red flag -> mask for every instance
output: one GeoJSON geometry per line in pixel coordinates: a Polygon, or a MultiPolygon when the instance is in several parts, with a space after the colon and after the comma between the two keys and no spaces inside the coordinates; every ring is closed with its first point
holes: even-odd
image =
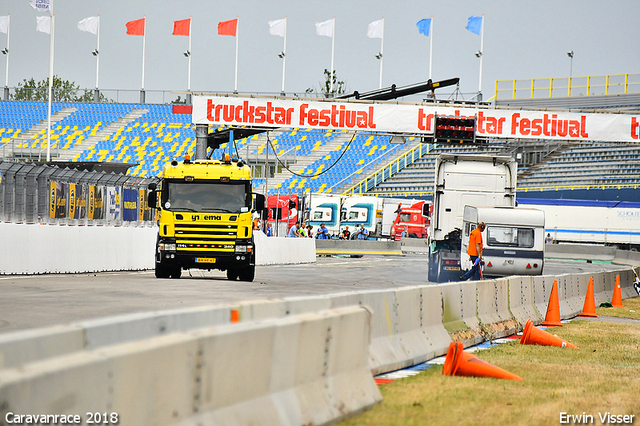
{"type": "Polygon", "coordinates": [[[187,36],[191,35],[190,34],[190,28],[191,18],[188,19],[175,21],[174,22],[174,29],[172,35],[187,36]]]}
{"type": "Polygon", "coordinates": [[[221,35],[236,36],[238,19],[237,18],[232,20],[219,22],[218,25],[218,34],[221,35]]]}
{"type": "Polygon", "coordinates": [[[145,28],[145,18],[143,18],[138,20],[127,22],[126,25],[127,31],[125,32],[129,35],[133,35],[144,36],[145,28]]]}

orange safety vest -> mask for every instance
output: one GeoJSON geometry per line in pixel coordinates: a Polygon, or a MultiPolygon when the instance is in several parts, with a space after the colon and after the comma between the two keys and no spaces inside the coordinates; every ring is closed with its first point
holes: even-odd
{"type": "Polygon", "coordinates": [[[475,228],[471,233],[469,239],[468,255],[472,256],[482,256],[483,245],[482,234],[479,228],[475,228]],[[475,245],[479,243],[480,247],[480,252],[478,255],[475,245]]]}

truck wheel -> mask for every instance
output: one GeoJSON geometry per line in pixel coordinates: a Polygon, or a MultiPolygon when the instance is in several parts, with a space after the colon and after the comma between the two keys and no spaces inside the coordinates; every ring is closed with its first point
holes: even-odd
{"type": "Polygon", "coordinates": [[[181,276],[181,268],[182,267],[178,266],[173,268],[172,269],[170,273],[170,277],[174,279],[179,279],[181,276]]]}
{"type": "Polygon", "coordinates": [[[239,277],[241,281],[253,282],[255,275],[255,266],[251,266],[247,268],[247,269],[240,272],[239,277]]]}
{"type": "Polygon", "coordinates": [[[164,279],[170,277],[170,272],[168,268],[164,265],[156,262],[155,267],[155,277],[164,279]]]}
{"type": "Polygon", "coordinates": [[[228,280],[235,281],[237,280],[239,275],[237,270],[235,269],[230,269],[227,269],[227,276],[228,280]]]}

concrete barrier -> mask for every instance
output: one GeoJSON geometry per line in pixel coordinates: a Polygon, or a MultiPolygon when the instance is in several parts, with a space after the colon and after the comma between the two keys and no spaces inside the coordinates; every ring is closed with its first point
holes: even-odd
{"type": "Polygon", "coordinates": [[[73,324],[56,326],[31,330],[23,330],[0,334],[0,368],[9,368],[86,349],[97,349],[102,347],[155,337],[167,334],[186,331],[197,328],[230,323],[230,312],[233,306],[212,306],[170,310],[155,312],[127,314],[79,322],[73,324]]]}
{"type": "MultiPolygon", "coordinates": [[[[78,226],[56,226],[33,224],[0,223],[0,275],[21,274],[78,273],[131,270],[147,270],[155,267],[153,254],[155,250],[157,227],[132,227],[78,226]]],[[[315,262],[315,240],[309,239],[268,238],[261,232],[255,232],[256,265],[294,264],[315,262]]]]}
{"type": "Polygon", "coordinates": [[[478,281],[476,285],[477,291],[477,307],[478,317],[485,333],[487,332],[486,339],[491,339],[503,337],[514,334],[517,329],[517,323],[509,311],[508,290],[508,281],[504,278],[499,279],[478,281]]]}
{"type": "Polygon", "coordinates": [[[516,276],[505,278],[508,282],[509,298],[509,309],[514,318],[518,321],[519,325],[518,329],[522,329],[529,318],[536,324],[544,320],[544,315],[546,311],[541,314],[534,303],[535,298],[534,289],[534,283],[533,276],[516,276]]]}
{"type": "Polygon", "coordinates": [[[637,297],[638,295],[633,285],[636,275],[640,276],[640,268],[636,267],[636,268],[624,270],[619,272],[620,276],[621,290],[622,297],[625,298],[637,297]]]}
{"type": "Polygon", "coordinates": [[[428,239],[418,238],[402,238],[400,241],[402,253],[429,253],[429,247],[427,243],[428,239]]]}
{"type": "Polygon", "coordinates": [[[154,265],[154,252],[157,229],[148,227],[60,226],[29,224],[0,223],[0,274],[82,273],[87,272],[152,269],[154,265]]]}
{"type": "Polygon", "coordinates": [[[587,260],[610,261],[615,260],[617,250],[613,247],[607,247],[599,245],[575,244],[566,244],[545,244],[545,258],[569,259],[576,260],[587,260]]]}
{"type": "Polygon", "coordinates": [[[316,253],[326,255],[403,255],[400,242],[392,241],[358,240],[319,240],[316,240],[316,253]]]}
{"type": "Polygon", "coordinates": [[[380,401],[381,397],[369,370],[367,356],[370,328],[370,314],[363,308],[351,307],[273,320],[212,327],[103,348],[95,351],[85,351],[26,365],[20,368],[0,370],[0,395],[2,420],[11,412],[16,414],[45,413],[81,415],[85,423],[89,412],[106,413],[109,418],[116,412],[119,425],[211,424],[245,424],[266,425],[323,424],[336,421],[365,409],[380,401]]]}
{"type": "Polygon", "coordinates": [[[476,286],[478,282],[474,281],[460,283],[452,283],[444,284],[439,286],[442,296],[443,313],[442,318],[443,326],[451,336],[452,340],[462,342],[467,346],[479,343],[484,340],[484,332],[480,324],[477,313],[477,291],[476,286]]]}
{"type": "Polygon", "coordinates": [[[262,231],[254,231],[254,240],[256,247],[256,265],[274,265],[291,264],[312,263],[316,261],[316,249],[315,244],[316,240],[311,238],[299,238],[267,237],[262,231]]]}

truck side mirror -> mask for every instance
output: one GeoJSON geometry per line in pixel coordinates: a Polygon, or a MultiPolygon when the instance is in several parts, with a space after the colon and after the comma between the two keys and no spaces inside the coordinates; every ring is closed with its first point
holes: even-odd
{"type": "Polygon", "coordinates": [[[265,210],[265,203],[266,199],[264,195],[255,193],[255,197],[254,206],[255,211],[261,212],[265,210]]]}
{"type": "Polygon", "coordinates": [[[430,205],[426,203],[422,205],[422,215],[425,217],[429,217],[430,215],[429,216],[430,205]]]}
{"type": "Polygon", "coordinates": [[[148,194],[148,203],[149,208],[157,208],[156,193],[155,191],[151,190],[148,194]]]}

